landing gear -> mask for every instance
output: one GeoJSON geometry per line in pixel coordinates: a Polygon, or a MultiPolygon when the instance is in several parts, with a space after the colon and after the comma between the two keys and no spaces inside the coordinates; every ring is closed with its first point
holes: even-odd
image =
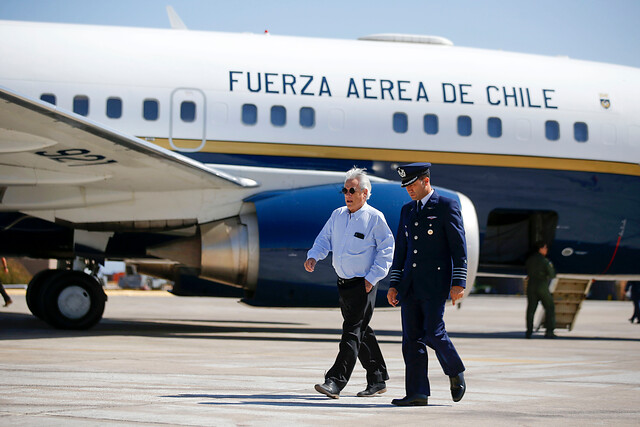
{"type": "Polygon", "coordinates": [[[104,310],[107,297],[98,281],[91,276],[80,271],[64,270],[46,270],[35,275],[28,286],[26,298],[28,307],[33,314],[56,328],[81,330],[90,328],[101,320],[104,310]]]}

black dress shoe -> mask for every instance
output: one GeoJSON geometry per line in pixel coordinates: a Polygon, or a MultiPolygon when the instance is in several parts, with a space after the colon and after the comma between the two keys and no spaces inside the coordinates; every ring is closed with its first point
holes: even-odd
{"type": "Polygon", "coordinates": [[[553,332],[547,332],[546,334],[545,332],[544,338],[550,339],[554,339],[557,338],[557,334],[556,336],[553,332]]]}
{"type": "Polygon", "coordinates": [[[334,399],[338,399],[339,397],[340,390],[336,384],[332,380],[327,379],[323,384],[315,384],[315,390],[322,394],[334,399]]]}
{"type": "Polygon", "coordinates": [[[359,397],[370,397],[375,395],[384,393],[387,391],[385,382],[381,382],[373,385],[368,385],[366,389],[362,391],[357,393],[358,398],[359,397]]]}
{"type": "Polygon", "coordinates": [[[416,394],[411,396],[407,396],[401,399],[393,399],[391,403],[397,406],[428,406],[428,396],[421,394],[416,394]]]}
{"type": "Polygon", "coordinates": [[[450,388],[453,401],[456,402],[460,401],[464,395],[466,390],[466,385],[463,373],[461,373],[456,376],[450,377],[450,388]]]}
{"type": "Polygon", "coordinates": [[[532,335],[532,331],[526,331],[525,334],[525,338],[527,339],[531,339],[532,335]]]}

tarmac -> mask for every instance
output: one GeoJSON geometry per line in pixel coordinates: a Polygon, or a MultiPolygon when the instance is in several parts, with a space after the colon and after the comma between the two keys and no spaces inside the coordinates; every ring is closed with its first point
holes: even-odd
{"type": "Polygon", "coordinates": [[[404,367],[401,351],[400,309],[377,308],[372,321],[391,375],[387,393],[369,398],[355,397],[366,385],[364,370],[358,363],[350,382],[336,401],[313,390],[336,358],[342,320],[338,309],[281,309],[248,307],[233,299],[176,297],[161,291],[110,291],[103,321],[90,331],[56,331],[29,313],[22,290],[10,290],[14,304],[0,310],[0,426],[251,426],[380,425],[543,426],[640,425],[640,325],[627,322],[633,309],[630,302],[585,300],[573,331],[557,330],[558,339],[544,339],[541,332],[524,340],[525,297],[471,295],[464,300],[461,309],[448,307],[444,318],[450,335],[466,366],[467,391],[461,403],[452,402],[448,382],[431,350],[429,372],[432,391],[427,407],[395,407],[389,402],[404,395],[404,367]]]}

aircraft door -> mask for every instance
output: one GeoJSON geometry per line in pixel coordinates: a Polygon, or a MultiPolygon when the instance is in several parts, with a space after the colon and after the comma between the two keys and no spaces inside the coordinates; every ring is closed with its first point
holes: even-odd
{"type": "Polygon", "coordinates": [[[552,211],[541,211],[497,209],[489,213],[487,226],[480,253],[480,262],[484,267],[511,266],[523,266],[526,259],[533,249],[535,242],[540,241],[551,244],[554,240],[558,217],[557,213],[552,211]]]}
{"type": "Polygon", "coordinates": [[[200,89],[186,88],[178,88],[173,91],[171,97],[170,128],[169,142],[172,149],[185,152],[196,152],[201,150],[204,146],[206,142],[206,99],[204,94],[200,89]]]}

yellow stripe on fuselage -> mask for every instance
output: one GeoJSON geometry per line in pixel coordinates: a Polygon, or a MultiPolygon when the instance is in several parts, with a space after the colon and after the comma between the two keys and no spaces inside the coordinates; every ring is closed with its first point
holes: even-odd
{"type": "MultiPolygon", "coordinates": [[[[199,152],[211,153],[316,158],[339,159],[356,159],[405,163],[410,162],[428,162],[439,164],[539,169],[606,173],[623,175],[640,176],[640,165],[631,163],[611,161],[589,160],[517,155],[465,153],[413,150],[322,146],[316,145],[250,142],[222,141],[208,140],[204,146],[199,152]]],[[[183,149],[196,149],[202,144],[202,140],[173,139],[174,145],[183,149]]],[[[169,150],[173,150],[167,138],[156,138],[153,143],[169,150]]]]}

